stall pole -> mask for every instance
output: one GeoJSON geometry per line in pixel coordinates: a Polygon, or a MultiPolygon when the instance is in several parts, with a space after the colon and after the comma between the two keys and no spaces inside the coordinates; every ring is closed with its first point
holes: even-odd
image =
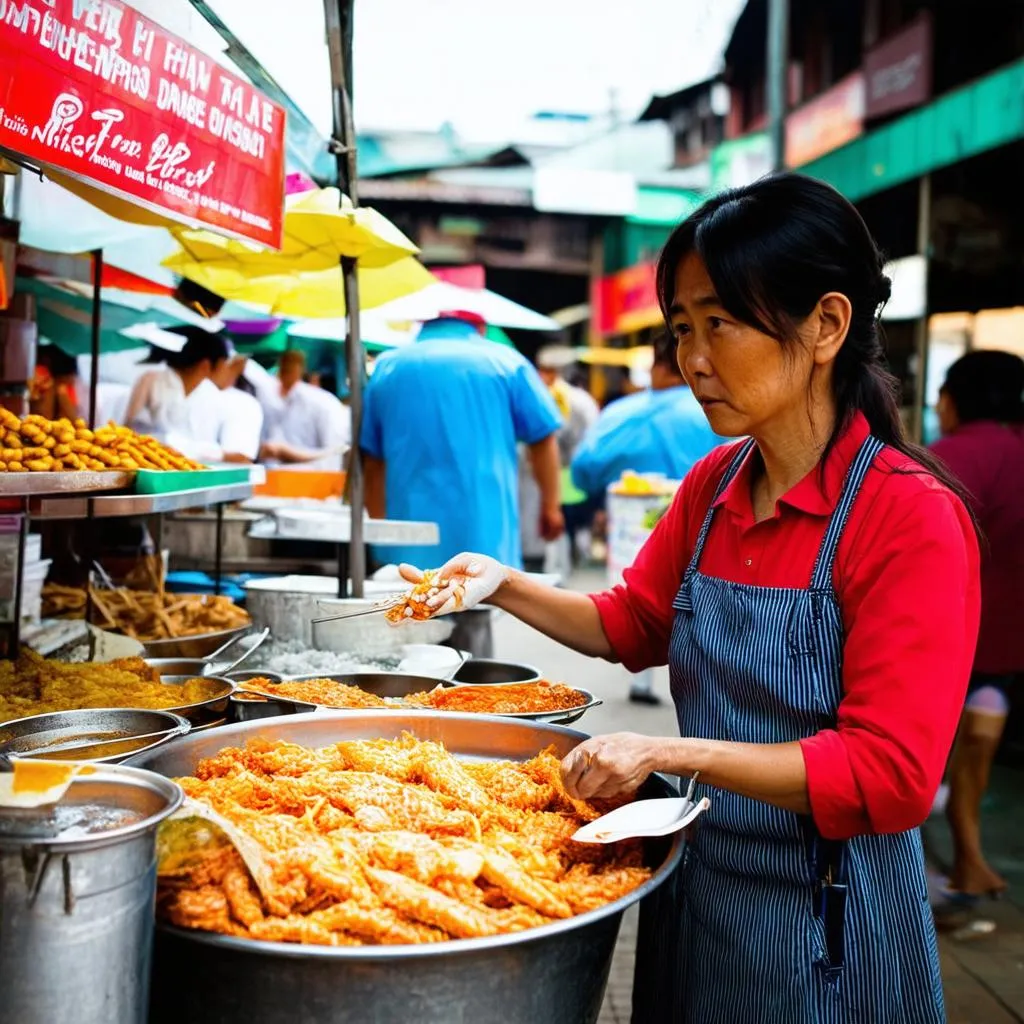
{"type": "Polygon", "coordinates": [[[785,125],[788,102],[788,66],[789,0],[769,0],[767,52],[767,76],[766,89],[773,170],[785,169],[785,125]]]}
{"type": "Polygon", "coordinates": [[[916,364],[914,404],[912,412],[911,436],[918,443],[922,443],[924,434],[924,413],[927,400],[927,383],[929,348],[928,260],[930,253],[931,198],[932,194],[930,174],[924,174],[919,180],[916,252],[926,260],[924,307],[921,316],[914,325],[914,336],[916,364]]]}
{"type": "Polygon", "coordinates": [[[90,429],[96,429],[98,369],[100,351],[102,286],[103,266],[103,249],[97,249],[92,252],[93,272],[93,300],[91,330],[90,373],[88,419],[90,429]]]}
{"type": "Polygon", "coordinates": [[[215,564],[214,587],[215,594],[220,595],[222,591],[223,547],[224,503],[220,501],[216,506],[215,533],[215,564]]]}
{"type": "MultiPolygon", "coordinates": [[[[351,513],[351,525],[348,573],[351,579],[351,596],[363,598],[366,567],[363,522],[365,502],[363,471],[358,444],[361,426],[364,359],[360,328],[357,264],[355,259],[343,256],[341,264],[348,328],[346,343],[348,380],[353,440],[349,461],[347,486],[351,513]]],[[[349,86],[352,59],[353,0],[324,0],[325,20],[332,75],[334,136],[333,147],[336,157],[339,188],[349,197],[354,207],[358,205],[356,137],[349,86]]],[[[338,578],[339,597],[348,591],[348,580],[338,578]]],[[[339,557],[339,577],[343,567],[339,557]]]]}

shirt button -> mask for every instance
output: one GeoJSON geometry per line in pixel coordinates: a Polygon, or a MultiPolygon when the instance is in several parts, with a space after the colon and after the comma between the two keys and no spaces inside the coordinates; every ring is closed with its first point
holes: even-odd
{"type": "Polygon", "coordinates": [[[752,561],[751,559],[747,559],[745,563],[746,566],[748,567],[752,565],[752,561]]]}

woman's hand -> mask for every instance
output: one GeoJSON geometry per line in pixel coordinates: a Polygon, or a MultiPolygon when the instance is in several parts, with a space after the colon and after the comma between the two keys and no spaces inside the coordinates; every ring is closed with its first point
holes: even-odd
{"type": "Polygon", "coordinates": [[[658,769],[657,754],[661,741],[656,738],[633,733],[614,733],[589,739],[572,750],[561,762],[563,780],[570,795],[580,799],[611,798],[634,793],[654,770],[658,769]]]}
{"type": "MultiPolygon", "coordinates": [[[[426,603],[434,616],[473,608],[489,598],[510,578],[511,570],[489,556],[471,553],[462,553],[449,561],[436,572],[434,580],[447,582],[435,596],[428,598],[426,603]]],[[[419,584],[423,578],[423,571],[406,563],[399,567],[400,576],[412,584],[419,584]]]]}

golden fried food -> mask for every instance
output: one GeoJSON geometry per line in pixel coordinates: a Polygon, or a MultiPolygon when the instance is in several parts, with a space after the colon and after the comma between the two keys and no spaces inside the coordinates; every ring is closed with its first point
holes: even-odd
{"type": "Polygon", "coordinates": [[[428,605],[426,600],[437,595],[447,584],[447,579],[437,579],[437,570],[428,570],[423,572],[422,581],[396,600],[384,614],[391,623],[396,624],[404,619],[412,619],[420,621],[428,619],[435,613],[428,605]]]}
{"type": "Polygon", "coordinates": [[[50,420],[35,414],[20,418],[5,408],[0,416],[0,471],[24,471],[37,472],[99,470],[196,470],[203,466],[148,435],[139,435],[129,428],[111,423],[92,431],[81,418],[73,422],[66,418],[50,420]]]}
{"type": "Polygon", "coordinates": [[[199,816],[163,823],[158,840],[158,914],[174,925],[264,940],[327,945],[408,944],[495,935],[540,926],[600,907],[631,892],[650,877],[639,840],[594,847],[573,842],[571,836],[582,825],[610,808],[571,799],[562,784],[558,759],[549,750],[526,762],[462,762],[436,743],[420,741],[407,734],[397,740],[348,741],[320,749],[256,739],[244,748],[228,748],[198,764],[195,776],[179,780],[189,798],[227,821],[242,845],[258,844],[257,881],[226,836],[199,816]]]}
{"type": "MultiPolygon", "coordinates": [[[[93,622],[102,628],[138,639],[143,642],[205,634],[247,626],[251,621],[247,613],[225,595],[196,595],[134,590],[126,588],[108,589],[92,588],[92,599],[94,613],[93,622]]],[[[81,588],[46,582],[43,587],[43,615],[54,618],[76,618],[84,616],[86,608],[86,591],[81,588]]]]}
{"type": "Polygon", "coordinates": [[[410,695],[405,702],[419,707],[437,710],[498,714],[537,713],[570,710],[588,703],[587,695],[561,683],[542,681],[531,683],[473,686],[469,685],[445,689],[439,688],[429,692],[410,695]]]}
{"type": "Polygon", "coordinates": [[[49,660],[27,649],[14,661],[0,661],[0,722],[46,713],[85,708],[137,708],[158,710],[177,707],[208,699],[211,694],[211,681],[198,678],[179,684],[162,684],[158,673],[138,657],[106,662],[65,663],[49,660]]]}

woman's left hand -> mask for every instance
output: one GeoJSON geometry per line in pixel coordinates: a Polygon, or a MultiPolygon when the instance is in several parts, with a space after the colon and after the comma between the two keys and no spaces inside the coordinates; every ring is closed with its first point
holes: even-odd
{"type": "Polygon", "coordinates": [[[561,762],[562,775],[567,791],[573,796],[580,799],[611,798],[635,792],[651,773],[657,769],[657,750],[660,742],[657,738],[633,733],[614,733],[591,738],[573,749],[561,762]]]}

